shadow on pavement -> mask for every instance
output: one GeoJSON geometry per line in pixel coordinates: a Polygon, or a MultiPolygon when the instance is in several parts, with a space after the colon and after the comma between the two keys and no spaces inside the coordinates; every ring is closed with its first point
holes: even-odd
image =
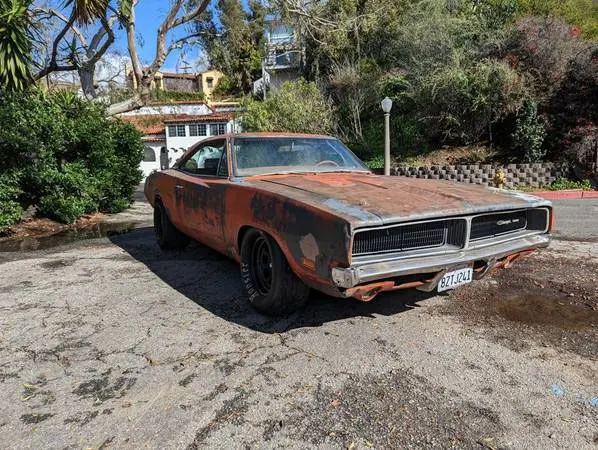
{"type": "Polygon", "coordinates": [[[200,306],[226,320],[260,332],[275,333],[297,328],[320,326],[324,323],[359,316],[370,317],[374,314],[391,315],[418,307],[416,302],[432,297],[436,293],[425,293],[413,290],[383,294],[371,302],[366,303],[351,299],[338,299],[313,291],[308,304],[304,309],[286,317],[269,317],[259,313],[251,307],[242,289],[238,265],[233,261],[198,243],[193,242],[187,249],[179,251],[161,251],[155,242],[153,227],[146,227],[137,229],[125,234],[109,236],[110,241],[127,252],[135,259],[143,264],[163,281],[200,306]]]}

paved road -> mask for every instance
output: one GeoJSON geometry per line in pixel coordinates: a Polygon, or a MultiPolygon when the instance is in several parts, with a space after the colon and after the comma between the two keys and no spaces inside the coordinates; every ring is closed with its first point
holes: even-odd
{"type": "MultiPolygon", "coordinates": [[[[549,250],[495,276],[446,295],[425,294],[414,291],[386,295],[368,304],[313,295],[306,309],[285,319],[273,319],[256,314],[248,305],[241,290],[237,265],[198,244],[180,252],[161,252],[155,244],[151,227],[143,227],[130,233],[72,243],[44,250],[0,255],[0,445],[5,448],[348,448],[595,448],[598,430],[598,243],[559,241],[549,250]]],[[[139,204],[138,217],[149,212],[139,204]]]]}
{"type": "Polygon", "coordinates": [[[553,203],[556,213],[556,226],[557,230],[556,237],[565,237],[580,240],[592,240],[598,242],[598,199],[582,199],[578,200],[554,200],[553,203]]]}

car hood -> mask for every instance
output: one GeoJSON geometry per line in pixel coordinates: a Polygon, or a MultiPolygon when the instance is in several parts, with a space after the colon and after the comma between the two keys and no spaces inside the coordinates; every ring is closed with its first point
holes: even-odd
{"type": "Polygon", "coordinates": [[[512,192],[468,184],[445,181],[421,179],[397,176],[386,177],[365,173],[319,173],[258,176],[245,179],[246,183],[253,185],[257,188],[281,195],[343,217],[355,227],[361,226],[380,225],[422,219],[543,205],[551,204],[540,198],[518,192],[512,192]]]}

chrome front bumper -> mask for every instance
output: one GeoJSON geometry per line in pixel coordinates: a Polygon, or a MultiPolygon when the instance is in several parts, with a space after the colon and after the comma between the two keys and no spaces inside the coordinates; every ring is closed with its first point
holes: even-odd
{"type": "Polygon", "coordinates": [[[485,261],[489,266],[495,261],[516,253],[549,246],[550,236],[546,234],[523,237],[493,245],[486,246],[481,248],[467,249],[448,254],[420,257],[397,259],[380,262],[370,262],[359,264],[355,264],[347,268],[332,268],[332,280],[338,288],[351,288],[365,283],[392,278],[399,276],[443,271],[452,266],[470,263],[477,261],[485,261]]]}

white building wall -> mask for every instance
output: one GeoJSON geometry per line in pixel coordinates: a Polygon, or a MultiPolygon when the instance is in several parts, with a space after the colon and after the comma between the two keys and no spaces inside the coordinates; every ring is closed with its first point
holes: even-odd
{"type": "Polygon", "coordinates": [[[140,168],[143,172],[144,179],[155,170],[160,170],[160,156],[161,148],[165,146],[165,142],[164,141],[160,142],[145,142],[145,152],[143,160],[140,164],[140,168]]]}
{"type": "Polygon", "coordinates": [[[136,110],[129,111],[122,114],[123,116],[132,115],[145,115],[168,114],[204,115],[211,114],[212,110],[205,104],[192,104],[181,104],[159,105],[151,105],[142,107],[136,110]]]}
{"type": "MultiPolygon", "coordinates": [[[[199,124],[205,124],[207,135],[205,136],[191,136],[189,128],[190,123],[170,123],[166,124],[166,144],[169,149],[174,148],[179,148],[188,149],[189,147],[202,140],[212,136],[209,122],[196,122],[199,124]],[[169,125],[185,125],[185,137],[174,136],[170,136],[169,125]]],[[[226,123],[226,133],[234,132],[234,121],[230,121],[226,123]]],[[[216,123],[223,123],[221,122],[213,122],[216,123]]]]}

